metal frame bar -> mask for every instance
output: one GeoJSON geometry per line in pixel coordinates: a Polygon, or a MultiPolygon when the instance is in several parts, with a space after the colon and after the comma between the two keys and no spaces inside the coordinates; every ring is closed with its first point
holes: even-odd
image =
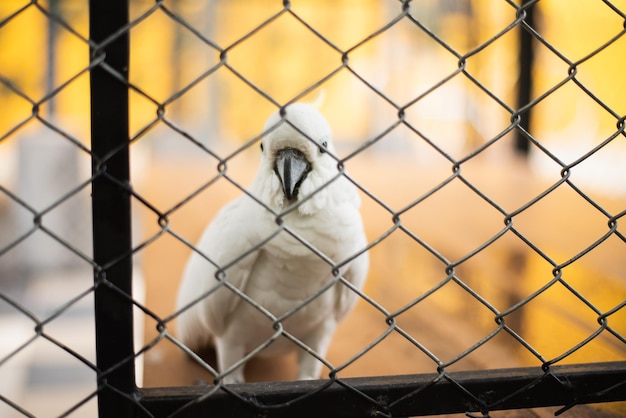
{"type": "Polygon", "coordinates": [[[191,418],[211,416],[263,417],[331,417],[342,418],[372,416],[416,416],[529,408],[565,405],[563,411],[577,404],[607,402],[623,400],[626,392],[626,362],[556,366],[544,371],[540,367],[461,372],[342,379],[334,381],[314,381],[255,383],[227,386],[207,397],[201,398],[216,388],[209,386],[139,389],[138,400],[156,418],[172,416],[191,418]]]}
{"type": "Polygon", "coordinates": [[[101,1],[90,0],[89,7],[90,38],[92,42],[90,61],[93,66],[90,73],[92,164],[93,180],[92,191],[93,239],[94,260],[96,265],[94,273],[95,289],[96,353],[98,373],[98,405],[100,417],[134,417],[135,404],[128,399],[136,391],[134,362],[132,300],[131,213],[129,185],[129,164],[128,85],[119,81],[118,76],[127,81],[129,61],[129,32],[123,29],[128,23],[128,0],[101,1]]]}

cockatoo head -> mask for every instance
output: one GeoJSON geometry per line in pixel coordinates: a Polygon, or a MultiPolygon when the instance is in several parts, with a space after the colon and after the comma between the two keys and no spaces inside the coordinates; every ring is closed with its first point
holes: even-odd
{"type": "Polygon", "coordinates": [[[258,180],[262,182],[263,198],[269,198],[268,203],[279,209],[296,202],[314,192],[315,195],[299,207],[300,213],[309,214],[324,203],[319,200],[325,197],[324,190],[315,192],[337,173],[336,162],[328,153],[334,154],[331,130],[325,118],[312,106],[304,103],[294,103],[285,107],[284,116],[278,111],[271,115],[263,128],[267,133],[262,140],[261,147],[263,156],[258,180]]]}

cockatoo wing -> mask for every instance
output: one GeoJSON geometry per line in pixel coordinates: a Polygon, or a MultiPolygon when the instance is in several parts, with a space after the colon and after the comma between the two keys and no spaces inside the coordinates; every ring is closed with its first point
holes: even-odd
{"type": "Polygon", "coordinates": [[[257,217],[253,212],[255,205],[248,196],[242,196],[222,208],[206,229],[187,264],[179,291],[177,303],[177,310],[185,309],[190,303],[196,302],[177,318],[178,335],[181,341],[192,348],[198,348],[211,342],[211,336],[219,336],[224,330],[229,316],[243,299],[228,286],[244,291],[259,251],[250,252],[258,241],[254,221],[257,217]]]}

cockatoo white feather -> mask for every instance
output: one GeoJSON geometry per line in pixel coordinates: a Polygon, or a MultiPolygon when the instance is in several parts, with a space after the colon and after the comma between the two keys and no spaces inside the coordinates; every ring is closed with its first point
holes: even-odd
{"type": "MultiPolygon", "coordinates": [[[[367,244],[359,211],[360,200],[355,186],[338,172],[330,128],[322,115],[310,105],[296,103],[286,107],[283,117],[276,111],[265,124],[260,167],[248,191],[272,211],[245,194],[223,207],[204,232],[186,267],[178,294],[177,309],[184,310],[177,319],[178,338],[194,351],[208,344],[215,344],[219,370],[225,383],[244,381],[243,367],[234,367],[246,355],[269,341],[277,332],[274,322],[263,310],[278,318],[290,312],[280,323],[283,330],[307,345],[321,357],[325,355],[335,328],[356,303],[357,293],[339,281],[320,294],[335,278],[333,267],[341,264],[340,275],[358,289],[362,288],[368,271],[368,254],[363,251],[367,244]],[[235,289],[255,301],[262,309],[247,302],[235,289]],[[317,294],[307,305],[302,303],[317,294]]],[[[303,350],[299,350],[299,379],[319,378],[323,363],[303,350]]],[[[263,355],[280,354],[298,346],[281,335],[258,354],[263,355]]]]}

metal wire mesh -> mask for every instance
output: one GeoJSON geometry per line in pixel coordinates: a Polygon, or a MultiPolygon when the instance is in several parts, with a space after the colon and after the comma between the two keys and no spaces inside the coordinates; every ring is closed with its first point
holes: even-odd
{"type": "MultiPolygon", "coordinates": [[[[595,42],[581,55],[572,55],[548,37],[546,28],[528,16],[543,7],[535,2],[496,2],[503,16],[470,41],[453,38],[432,15],[479,20],[479,2],[433,6],[390,1],[384,5],[322,7],[329,14],[347,8],[380,12],[373,25],[361,27],[359,35],[342,38],[317,21],[308,5],[291,2],[241,6],[211,0],[205,4],[160,1],[131,3],[129,20],[125,2],[118,2],[108,12],[91,3],[90,36],[84,32],[87,9],[85,2],[37,1],[6,5],[0,16],[0,39],[30,19],[48,24],[52,60],[56,36],[91,55],[62,74],[38,74],[49,84],[43,89],[13,66],[0,66],[2,98],[17,109],[3,120],[0,144],[23,157],[17,170],[23,185],[9,177],[0,184],[8,234],[2,236],[2,313],[25,323],[0,353],[1,381],[19,381],[14,371],[31,350],[44,344],[88,372],[89,383],[57,410],[46,411],[0,385],[0,398],[7,416],[92,416],[98,397],[100,415],[192,417],[210,410],[248,415],[397,416],[471,411],[486,417],[492,410],[561,405],[560,413],[578,404],[624,399],[625,306],[623,253],[626,239],[618,224],[625,214],[622,171],[602,171],[595,180],[591,163],[610,154],[624,155],[624,106],[587,75],[594,64],[613,66],[608,82],[620,85],[618,61],[603,61],[623,47],[625,11],[617,2],[601,1],[592,7],[603,10],[611,36],[595,42]],[[301,383],[225,385],[213,362],[178,341],[174,324],[181,312],[131,291],[132,266],[149,274],[149,252],[166,242],[188,254],[195,250],[195,236],[180,222],[205,195],[213,199],[219,187],[248,195],[277,219],[274,233],[218,271],[226,278],[228,269],[279,234],[288,234],[327,264],[334,278],[294,309],[278,317],[224,279],[221,283],[266,316],[275,327],[275,335],[239,361],[241,366],[278,339],[286,338],[324,364],[326,380],[301,383]],[[338,178],[347,178],[358,189],[377,226],[368,231],[369,244],[346,260],[332,260],[283,222],[295,206],[276,213],[248,190],[246,170],[238,171],[264,135],[250,120],[267,116],[250,110],[255,104],[272,111],[329,89],[328,106],[341,117],[350,113],[345,101],[333,108],[333,82],[363,90],[379,114],[365,135],[361,131],[342,143],[335,156],[338,178]],[[283,327],[284,321],[339,282],[360,298],[355,316],[368,312],[371,330],[356,351],[330,358],[316,353],[283,327]],[[284,89],[276,88],[292,70],[276,68],[277,81],[260,77],[242,56],[255,50],[254,41],[281,23],[305,34],[319,56],[319,70],[284,89]],[[602,120],[591,140],[573,151],[552,145],[528,116],[540,113],[557,120],[561,112],[549,103],[564,91],[575,91],[602,120]],[[342,266],[366,251],[379,251],[395,238],[404,243],[409,281],[378,285],[401,297],[390,302],[370,287],[358,290],[339,274],[342,266]],[[193,388],[137,389],[134,379],[143,375],[135,363],[147,366],[163,346],[171,347],[214,380],[193,388]],[[537,80],[530,98],[514,105],[518,72],[498,59],[492,74],[487,51],[507,49],[513,36],[526,36],[534,45],[535,64],[556,68],[545,80],[537,80]],[[353,378],[350,371],[394,338],[402,342],[418,365],[420,375],[353,378]],[[174,178],[174,197],[154,194],[142,172],[152,163],[129,157],[129,149],[140,157],[147,152],[142,147],[183,164],[217,168],[193,177],[174,178]],[[583,327],[555,349],[544,344],[545,335],[532,335],[536,325],[550,326],[550,313],[522,316],[545,299],[558,299],[557,308],[570,312],[583,327]],[[61,119],[60,104],[91,76],[91,146],[85,127],[61,119]],[[418,38],[435,70],[425,79],[402,80],[416,63],[405,57],[409,71],[400,72],[391,61],[418,38]],[[165,72],[139,52],[164,40],[148,30],[152,21],[175,34],[170,50],[175,66],[165,72]],[[95,301],[96,340],[86,349],[58,330],[72,326],[73,312],[93,310],[95,301]],[[43,309],[32,300],[30,289],[40,283],[67,283],[67,272],[81,277],[53,303],[43,309]],[[393,33],[385,48],[389,81],[370,69],[382,63],[359,59],[364,50],[393,33]],[[406,165],[375,174],[383,183],[372,183],[369,154],[400,161],[388,152],[398,146],[406,165]],[[474,327],[470,337],[446,351],[427,338],[427,330],[447,330],[449,339],[466,327],[474,327]],[[240,33],[217,30],[220,11],[246,23],[240,33]],[[450,298],[469,309],[471,319],[448,314],[440,299],[450,298]],[[452,116],[458,101],[482,110],[458,123],[452,116]],[[504,182],[485,181],[490,155],[507,160],[495,172],[504,182]],[[535,167],[502,153],[517,146],[541,163],[535,167]],[[493,348],[505,340],[516,349],[513,358],[496,361],[493,348]],[[600,259],[605,275],[575,269],[594,255],[600,259]],[[581,213],[579,222],[595,226],[584,230],[560,218],[569,210],[581,213]],[[409,178],[401,196],[389,185],[400,176],[427,178],[420,183],[409,178]],[[481,372],[459,373],[480,352],[493,359],[473,364],[481,372]],[[428,111],[439,99],[448,118],[428,119],[428,111]],[[500,273],[492,255],[505,253],[512,266],[500,273]],[[131,202],[139,224],[147,224],[131,241],[131,202]],[[511,290],[515,280],[523,273],[534,279],[521,290],[511,290]],[[133,345],[133,313],[135,332],[145,320],[148,332],[133,345]],[[618,198],[610,199],[596,191],[616,184],[618,198]],[[93,186],[93,238],[88,214],[88,195],[93,186]],[[530,182],[532,171],[549,171],[548,180],[530,182]],[[486,263],[490,277],[475,276],[476,263],[486,263]],[[538,231],[544,228],[561,239],[547,241],[538,231]],[[608,299],[596,294],[603,285],[614,291],[608,299]],[[549,218],[534,219],[553,200],[549,218]],[[237,133],[228,132],[227,122],[245,126],[237,133]],[[242,13],[247,7],[258,13],[249,22],[242,13]],[[512,372],[499,369],[522,364],[531,367],[512,372]],[[124,54],[130,36],[130,72],[124,54]],[[244,138],[220,143],[216,135],[244,138]],[[157,36],[152,43],[133,43],[146,36],[157,36]],[[432,270],[410,270],[421,264],[431,265],[432,270]],[[169,71],[178,75],[163,88],[169,71]],[[569,368],[573,359],[589,367],[569,368]],[[504,198],[501,187],[515,189],[504,198]],[[493,80],[505,73],[504,84],[493,80]]],[[[379,257],[379,271],[393,273],[392,262],[379,257]]],[[[394,362],[383,354],[376,362],[394,362]]],[[[155,268],[167,270],[162,259],[155,268]]]]}

